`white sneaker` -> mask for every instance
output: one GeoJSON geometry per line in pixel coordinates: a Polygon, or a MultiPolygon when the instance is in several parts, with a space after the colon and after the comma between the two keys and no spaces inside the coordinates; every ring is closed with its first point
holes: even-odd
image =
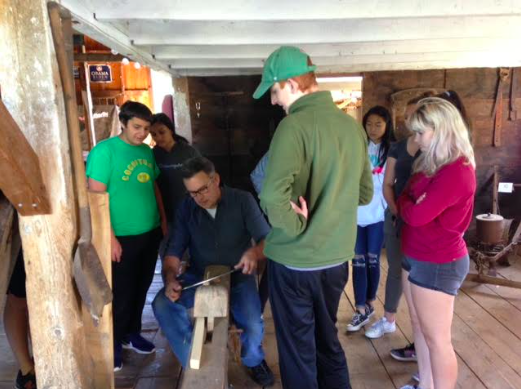
{"type": "Polygon", "coordinates": [[[388,322],[386,318],[382,317],[381,319],[377,321],[365,332],[365,336],[369,338],[374,339],[382,337],[385,333],[391,333],[396,331],[396,326],[395,322],[388,322]]]}

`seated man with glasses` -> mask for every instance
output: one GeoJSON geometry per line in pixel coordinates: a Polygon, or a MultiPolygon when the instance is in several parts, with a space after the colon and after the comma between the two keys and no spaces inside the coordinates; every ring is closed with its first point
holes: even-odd
{"type": "Polygon", "coordinates": [[[241,353],[242,364],[249,368],[253,379],[261,386],[273,385],[274,377],[264,359],[264,352],[261,345],[264,332],[264,325],[261,315],[261,307],[255,279],[252,274],[256,269],[258,261],[264,259],[263,251],[264,239],[269,231],[269,227],[256,202],[250,193],[220,185],[220,177],[211,161],[202,157],[195,157],[185,162],[182,171],[183,181],[189,195],[177,208],[174,234],[170,239],[168,250],[163,262],[163,274],[165,286],[156,296],[153,303],[154,313],[175,354],[182,366],[186,368],[189,358],[193,327],[188,311],[194,304],[195,287],[182,292],[182,288],[202,281],[205,268],[209,265],[223,265],[243,269],[231,275],[230,309],[232,317],[237,327],[243,330],[241,337],[242,348],[241,353]],[[185,273],[180,274],[181,259],[187,248],[190,254],[190,265],[185,273]],[[252,246],[252,238],[257,244],[252,246]]]}

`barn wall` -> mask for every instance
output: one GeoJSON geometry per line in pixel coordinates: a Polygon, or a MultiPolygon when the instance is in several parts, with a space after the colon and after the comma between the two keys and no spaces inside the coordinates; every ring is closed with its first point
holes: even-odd
{"type": "MultiPolygon", "coordinates": [[[[521,84],[521,77],[517,77],[519,94],[512,102],[518,109],[517,120],[509,120],[509,109],[511,85],[509,79],[503,90],[503,98],[502,133],[501,146],[493,148],[492,143],[494,120],[492,112],[494,105],[499,76],[499,69],[489,68],[475,68],[469,69],[410,71],[370,72],[363,74],[363,107],[364,113],[374,105],[381,105],[391,108],[390,96],[394,93],[406,89],[423,87],[428,88],[442,88],[455,90],[462,98],[472,123],[472,134],[476,157],[477,167],[478,188],[476,202],[476,213],[490,212],[492,203],[492,182],[493,166],[498,164],[500,181],[521,183],[521,84]]],[[[499,201],[500,212],[506,217],[521,218],[521,193],[500,194],[499,201]]]]}
{"type": "Polygon", "coordinates": [[[224,182],[229,185],[252,191],[249,175],[258,161],[267,150],[273,133],[279,122],[284,116],[282,108],[270,105],[269,94],[258,100],[253,100],[252,95],[260,81],[260,76],[239,76],[235,77],[197,77],[189,78],[190,109],[193,143],[202,153],[213,161],[224,182]]]}

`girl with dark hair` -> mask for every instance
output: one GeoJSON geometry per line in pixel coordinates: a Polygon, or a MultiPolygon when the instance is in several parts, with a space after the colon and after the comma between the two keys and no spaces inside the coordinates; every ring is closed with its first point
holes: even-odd
{"type": "Polygon", "coordinates": [[[127,101],[121,107],[119,116],[122,132],[119,136],[110,138],[99,143],[89,154],[86,172],[90,190],[102,192],[108,192],[110,197],[111,240],[112,262],[114,335],[114,371],[122,369],[122,348],[131,349],[140,354],[149,354],[155,352],[155,345],[140,335],[142,314],[146,299],[146,294],[153,278],[161,235],[166,233],[166,222],[160,193],[156,183],[159,172],[151,148],[143,142],[148,135],[153,113],[146,106],[138,102],[127,101]]]}
{"type": "Polygon", "coordinates": [[[175,133],[174,125],[168,116],[162,113],[152,115],[150,132],[155,143],[153,151],[156,162],[161,173],[158,178],[157,183],[163,199],[168,225],[168,235],[163,241],[160,248],[160,254],[162,258],[165,251],[170,237],[173,233],[175,214],[178,205],[183,199],[185,195],[185,189],[181,173],[181,169],[185,161],[189,159],[200,155],[196,149],[189,145],[187,139],[175,133]]]}
{"type": "Polygon", "coordinates": [[[391,114],[387,109],[381,106],[375,106],[368,111],[363,119],[363,125],[369,141],[368,148],[369,158],[372,168],[372,173],[374,191],[371,203],[358,208],[358,226],[355,250],[355,256],[352,263],[353,269],[353,282],[356,312],[347,327],[347,331],[354,332],[369,322],[370,316],[375,312],[372,304],[375,299],[380,276],[380,265],[379,260],[384,238],[383,229],[384,213],[387,205],[383,195],[383,183],[387,157],[394,134],[391,114]]]}
{"type": "Polygon", "coordinates": [[[160,147],[167,148],[171,145],[171,149],[177,143],[183,143],[187,144],[189,143],[187,139],[177,134],[176,134],[174,125],[170,118],[166,114],[162,113],[157,113],[152,116],[152,121],[151,134],[156,144],[161,143],[160,147]],[[170,134],[164,133],[160,130],[166,131],[168,130],[170,134]],[[172,140],[169,139],[168,135],[172,136],[172,140]]]}
{"type": "Polygon", "coordinates": [[[384,107],[380,106],[376,106],[372,108],[364,115],[362,124],[370,141],[369,146],[372,142],[379,145],[378,150],[377,159],[374,161],[377,166],[375,167],[383,167],[385,164],[387,159],[387,155],[391,145],[394,140],[394,133],[392,117],[389,111],[384,107]]]}

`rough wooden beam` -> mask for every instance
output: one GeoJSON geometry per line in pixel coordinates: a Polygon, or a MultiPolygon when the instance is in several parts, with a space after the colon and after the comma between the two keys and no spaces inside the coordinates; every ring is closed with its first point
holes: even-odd
{"type": "Polygon", "coordinates": [[[290,22],[280,21],[243,21],[239,20],[225,21],[191,21],[145,20],[129,20],[128,37],[137,45],[175,44],[180,45],[218,45],[241,44],[271,44],[334,43],[400,40],[497,37],[511,38],[521,34],[521,16],[517,15],[500,16],[436,17],[417,18],[347,19],[336,19],[321,21],[294,21],[290,22]]]}
{"type": "MultiPolygon", "coordinates": [[[[436,53],[445,52],[480,52],[489,51],[496,52],[508,50],[516,45],[518,41],[515,37],[507,38],[500,38],[481,37],[477,38],[420,39],[391,41],[387,40],[377,41],[307,44],[304,43],[297,45],[313,58],[320,57],[355,56],[366,55],[436,53]]],[[[280,45],[274,44],[231,44],[227,45],[159,45],[151,47],[151,51],[155,58],[167,63],[171,60],[184,59],[198,59],[202,60],[223,59],[265,59],[280,45]]]]}
{"type": "Polygon", "coordinates": [[[74,53],[74,61],[85,62],[120,62],[123,60],[124,56],[120,54],[114,55],[115,54],[97,53],[74,53]]]}
{"type": "Polygon", "coordinates": [[[466,15],[496,15],[516,13],[521,13],[521,5],[514,1],[475,0],[471,2],[448,0],[439,0],[435,2],[427,0],[422,0],[411,2],[407,0],[379,1],[367,1],[349,0],[345,1],[329,0],[323,0],[318,8],[315,0],[286,1],[272,0],[257,1],[253,0],[228,0],[224,2],[210,2],[203,0],[181,0],[173,3],[169,0],[128,1],[123,8],[118,0],[91,0],[89,2],[98,20],[131,19],[139,18],[148,19],[205,20],[229,20],[233,18],[237,20],[310,20],[398,17],[408,17],[466,15]]]}
{"type": "Polygon", "coordinates": [[[156,62],[150,52],[142,48],[137,48],[125,32],[111,25],[100,23],[95,16],[95,11],[89,8],[86,2],[78,0],[61,0],[60,3],[72,13],[75,22],[74,27],[75,30],[92,38],[106,46],[135,61],[153,68],[168,71],[167,67],[160,63],[156,62]]]}
{"type": "Polygon", "coordinates": [[[62,89],[50,32],[46,0],[0,0],[0,31],[0,82],[3,100],[37,155],[40,162],[43,181],[50,196],[52,214],[20,218],[20,231],[22,239],[27,280],[26,285],[32,343],[39,388],[92,388],[93,365],[87,351],[80,306],[72,279],[72,247],[76,239],[74,195],[71,179],[71,167],[62,89]]]}
{"type": "MultiPolygon", "coordinates": [[[[316,57],[312,58],[314,64],[320,67],[331,67],[354,66],[362,64],[373,64],[381,66],[386,64],[401,63],[412,63],[429,62],[432,64],[443,62],[453,63],[454,65],[465,64],[472,66],[483,66],[509,62],[507,63],[521,64],[521,53],[506,53],[498,51],[484,51],[480,52],[441,52],[398,54],[389,53],[370,55],[354,55],[322,57],[316,57]]],[[[223,69],[246,69],[250,68],[255,69],[262,69],[265,58],[253,59],[229,59],[215,58],[213,59],[180,59],[171,61],[167,61],[171,69],[177,70],[188,69],[206,69],[210,68],[223,69]]]]}
{"type": "MultiPolygon", "coordinates": [[[[84,322],[89,356],[92,357],[94,365],[94,389],[114,389],[114,370],[113,337],[112,303],[105,305],[97,327],[93,323],[92,317],[87,306],[82,305],[83,324],[84,322]]],[[[92,242],[98,254],[108,281],[112,286],[111,236],[111,232],[109,204],[109,197],[107,193],[100,193],[88,192],[93,234],[92,242]]]]}
{"type": "Polygon", "coordinates": [[[468,274],[465,280],[474,282],[490,284],[494,285],[503,286],[521,289],[521,282],[485,275],[473,274],[468,274]]]}
{"type": "MultiPolygon", "coordinates": [[[[498,57],[485,52],[475,56],[455,55],[453,59],[448,59],[440,57],[427,60],[415,61],[412,57],[407,62],[401,61],[394,62],[392,61],[387,62],[382,58],[372,58],[370,62],[340,63],[333,65],[320,65],[317,69],[317,74],[324,76],[331,74],[337,75],[342,74],[381,71],[427,70],[432,69],[453,69],[476,68],[492,68],[500,66],[521,66],[521,58],[517,58],[513,57],[507,61],[503,59],[500,61],[498,57]]],[[[212,68],[189,68],[172,70],[173,75],[180,77],[230,76],[245,75],[260,75],[263,68],[212,68]]]]}
{"type": "Polygon", "coordinates": [[[0,188],[5,195],[21,214],[25,216],[48,214],[51,210],[47,192],[42,180],[42,174],[40,170],[40,164],[37,156],[2,101],[0,99],[0,137],[2,140],[0,143],[0,188]]]}

